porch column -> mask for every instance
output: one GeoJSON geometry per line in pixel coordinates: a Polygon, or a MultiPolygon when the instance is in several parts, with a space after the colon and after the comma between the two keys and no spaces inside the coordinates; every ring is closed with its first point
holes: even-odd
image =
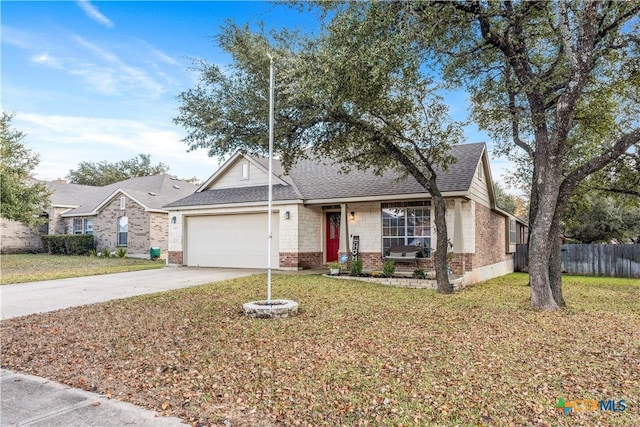
{"type": "Polygon", "coordinates": [[[461,208],[461,202],[460,198],[455,200],[454,219],[453,242],[452,252],[456,253],[464,253],[464,245],[463,226],[461,208]]]}
{"type": "Polygon", "coordinates": [[[348,254],[349,250],[348,228],[347,209],[347,204],[341,204],[340,232],[339,237],[339,262],[340,258],[343,254],[348,254]]]}

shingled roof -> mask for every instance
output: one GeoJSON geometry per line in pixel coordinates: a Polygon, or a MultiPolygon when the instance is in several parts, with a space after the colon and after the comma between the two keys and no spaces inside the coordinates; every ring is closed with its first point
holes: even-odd
{"type": "MultiPolygon", "coordinates": [[[[283,175],[283,168],[279,161],[274,159],[273,170],[278,177],[290,185],[274,185],[273,201],[298,200],[304,201],[317,200],[367,198],[375,198],[381,196],[404,195],[426,193],[425,189],[412,177],[399,180],[400,174],[395,171],[387,171],[381,177],[368,170],[352,170],[348,173],[341,173],[341,164],[316,158],[309,158],[298,161],[287,175],[283,175]]],[[[485,150],[485,143],[475,143],[453,146],[450,152],[458,161],[450,165],[446,171],[437,170],[437,183],[442,193],[468,191],[479,163],[485,150]]],[[[267,189],[265,185],[257,187],[248,187],[217,189],[199,191],[183,199],[164,206],[168,208],[267,201],[267,189]]],[[[252,157],[252,159],[267,169],[268,158],[252,157]]]]}
{"type": "Polygon", "coordinates": [[[176,200],[181,199],[195,191],[196,186],[188,182],[175,179],[166,174],[150,176],[136,177],[101,187],[72,184],[57,181],[47,182],[46,186],[52,193],[52,206],[67,207],[71,209],[63,214],[63,216],[95,215],[98,208],[112,197],[119,191],[123,192],[132,197],[149,210],[162,210],[163,206],[176,200]]]}

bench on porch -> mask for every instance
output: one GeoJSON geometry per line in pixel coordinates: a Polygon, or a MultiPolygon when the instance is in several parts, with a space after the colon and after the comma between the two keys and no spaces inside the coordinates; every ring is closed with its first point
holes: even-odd
{"type": "Polygon", "coordinates": [[[418,266],[418,258],[421,253],[421,248],[415,246],[405,245],[403,246],[394,246],[390,247],[386,253],[383,258],[386,260],[393,260],[396,262],[415,262],[416,266],[418,266]]]}

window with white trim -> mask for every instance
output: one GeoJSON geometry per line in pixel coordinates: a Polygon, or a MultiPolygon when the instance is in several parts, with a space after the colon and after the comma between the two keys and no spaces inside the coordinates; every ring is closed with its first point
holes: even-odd
{"type": "Polygon", "coordinates": [[[125,205],[126,201],[125,203],[126,198],[123,196],[121,196],[120,199],[120,210],[124,210],[125,209],[125,205]]]}
{"type": "Polygon", "coordinates": [[[515,252],[516,248],[517,240],[517,227],[516,220],[512,218],[507,218],[507,226],[506,233],[507,231],[506,242],[506,252],[511,253],[515,252]]]}
{"type": "Polygon", "coordinates": [[[83,234],[83,227],[84,219],[80,218],[74,218],[73,221],[73,234],[83,234]]]}
{"type": "Polygon", "coordinates": [[[419,201],[415,202],[382,203],[382,248],[384,254],[390,247],[407,245],[414,246],[419,246],[425,249],[431,248],[431,211],[430,202],[426,201],[419,201]]]}
{"type": "Polygon", "coordinates": [[[126,216],[118,217],[117,228],[117,246],[128,246],[128,219],[126,216]]]}
{"type": "Polygon", "coordinates": [[[91,235],[93,234],[93,230],[94,220],[91,218],[87,218],[84,222],[84,234],[88,234],[91,235]]]}
{"type": "Polygon", "coordinates": [[[73,234],[93,234],[93,230],[94,218],[73,218],[73,234]]]}

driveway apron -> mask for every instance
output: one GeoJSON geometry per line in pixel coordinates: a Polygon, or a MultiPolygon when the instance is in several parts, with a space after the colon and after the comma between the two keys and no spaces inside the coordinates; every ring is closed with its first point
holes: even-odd
{"type": "Polygon", "coordinates": [[[82,277],[0,286],[1,312],[0,319],[5,319],[50,311],[139,295],[183,288],[260,273],[260,270],[222,269],[213,268],[173,267],[159,269],[82,277]]]}

